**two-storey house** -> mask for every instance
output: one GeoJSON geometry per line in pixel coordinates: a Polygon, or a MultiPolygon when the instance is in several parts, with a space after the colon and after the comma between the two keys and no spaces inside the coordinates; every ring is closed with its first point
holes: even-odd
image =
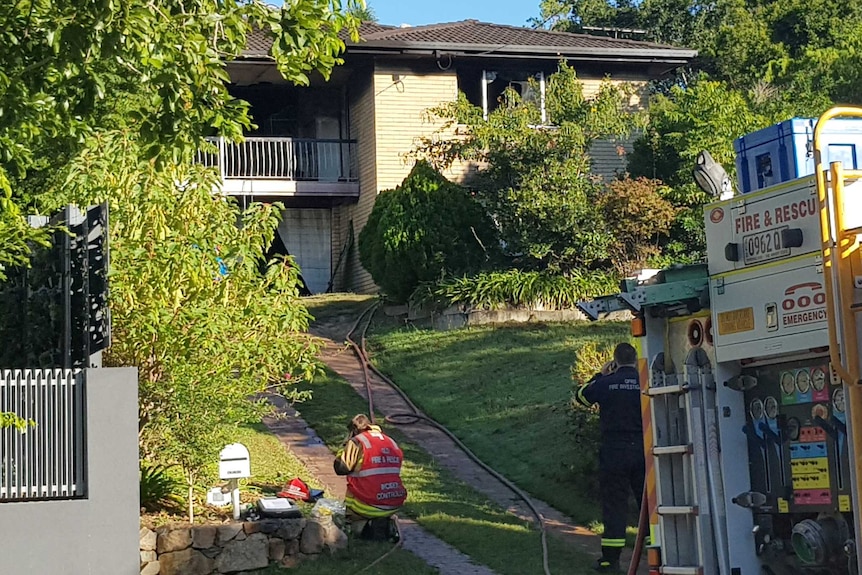
{"type": "MultiPolygon", "coordinates": [[[[236,196],[240,202],[279,201],[286,206],[275,247],[293,255],[301,267],[305,283],[312,293],[349,290],[372,293],[375,284],[359,262],[356,240],[379,193],[398,186],[412,167],[405,157],[422,137],[433,135],[441,126],[428,118],[427,109],[455,99],[459,91],[487,113],[498,105],[498,98],[507,87],[513,87],[525,97],[542,98],[545,78],[556,70],[562,58],[575,68],[588,96],[595,91],[604,77],[641,86],[692,60],[695,51],[639,41],[466,21],[414,27],[395,27],[369,23],[362,24],[359,42],[347,42],[344,65],[336,68],[328,82],[316,76],[306,88],[285,83],[268,55],[270,43],[263,35],[253,36],[242,58],[229,64],[232,93],[250,102],[257,129],[240,144],[221,143],[215,160],[223,176],[223,192],[236,196]],[[530,77],[538,80],[538,94],[527,82],[530,77]]],[[[607,174],[626,166],[613,145],[593,150],[597,169],[607,174]]],[[[468,167],[454,167],[447,176],[458,181],[468,167]]]]}

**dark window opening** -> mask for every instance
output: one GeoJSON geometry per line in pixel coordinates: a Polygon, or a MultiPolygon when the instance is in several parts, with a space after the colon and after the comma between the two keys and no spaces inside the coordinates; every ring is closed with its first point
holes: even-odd
{"type": "Polygon", "coordinates": [[[487,96],[483,109],[486,117],[491,112],[503,105],[505,101],[504,95],[507,89],[511,89],[520,96],[523,101],[532,102],[541,110],[542,122],[546,121],[546,115],[544,103],[545,78],[543,72],[533,73],[518,71],[484,71],[484,84],[487,96]]]}
{"type": "Polygon", "coordinates": [[[229,90],[232,95],[246,101],[250,104],[252,118],[256,128],[246,134],[252,136],[264,136],[318,139],[337,139],[343,137],[343,112],[345,105],[343,90],[336,88],[313,88],[297,89],[266,84],[248,86],[230,86],[229,90]]]}
{"type": "Polygon", "coordinates": [[[476,69],[470,69],[466,70],[458,70],[457,78],[459,91],[463,93],[469,102],[473,105],[481,108],[483,106],[482,87],[482,70],[476,69]]]}

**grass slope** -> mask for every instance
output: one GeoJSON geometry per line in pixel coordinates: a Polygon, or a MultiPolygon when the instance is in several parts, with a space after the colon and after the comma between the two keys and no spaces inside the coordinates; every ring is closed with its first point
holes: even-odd
{"type": "Polygon", "coordinates": [[[574,358],[573,349],[578,341],[617,342],[628,337],[625,323],[597,323],[537,324],[469,328],[445,332],[411,329],[375,329],[369,340],[369,351],[375,364],[401,387],[422,410],[446,426],[471,448],[481,459],[523,488],[585,525],[599,520],[595,449],[592,445],[579,445],[570,437],[566,409],[572,389],[571,368],[574,358]]]}

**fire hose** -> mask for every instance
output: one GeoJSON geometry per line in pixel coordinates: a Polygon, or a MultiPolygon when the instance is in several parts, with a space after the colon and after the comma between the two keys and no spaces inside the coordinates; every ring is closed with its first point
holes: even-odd
{"type": "MultiPolygon", "coordinates": [[[[545,575],[550,575],[547,535],[544,517],[526,493],[505,477],[479,459],[466,445],[444,426],[421,412],[405,393],[389,378],[377,369],[369,360],[366,349],[366,335],[374,313],[381,303],[377,301],[363,310],[348,332],[346,339],[359,360],[362,368],[370,418],[375,423],[373,396],[369,371],[373,373],[400,397],[410,407],[410,412],[391,413],[385,416],[385,422],[396,425],[406,425],[422,422],[436,428],[454,442],[469,458],[525,502],[537,520],[540,529],[543,560],[543,568],[545,575]],[[365,320],[359,335],[359,343],[353,338],[362,323],[365,320]]],[[[635,575],[638,567],[643,545],[648,514],[646,507],[646,490],[644,492],[635,547],[628,571],[628,575],[635,575]]],[[[385,554],[356,574],[365,571],[382,560],[397,549],[402,544],[401,531],[398,527],[399,539],[397,544],[385,554]]]]}

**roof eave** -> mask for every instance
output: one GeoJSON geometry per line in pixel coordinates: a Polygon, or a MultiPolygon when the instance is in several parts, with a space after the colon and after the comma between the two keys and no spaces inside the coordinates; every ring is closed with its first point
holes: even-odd
{"type": "Polygon", "coordinates": [[[575,58],[587,56],[598,60],[605,59],[631,58],[635,60],[643,60],[676,62],[681,61],[686,62],[696,57],[698,51],[672,48],[609,48],[587,47],[579,48],[569,47],[486,44],[464,44],[437,42],[399,42],[388,40],[384,41],[372,41],[347,44],[347,53],[361,53],[367,50],[379,53],[383,50],[402,53],[406,50],[417,50],[451,52],[459,52],[466,56],[517,55],[521,54],[542,58],[575,58]]]}

